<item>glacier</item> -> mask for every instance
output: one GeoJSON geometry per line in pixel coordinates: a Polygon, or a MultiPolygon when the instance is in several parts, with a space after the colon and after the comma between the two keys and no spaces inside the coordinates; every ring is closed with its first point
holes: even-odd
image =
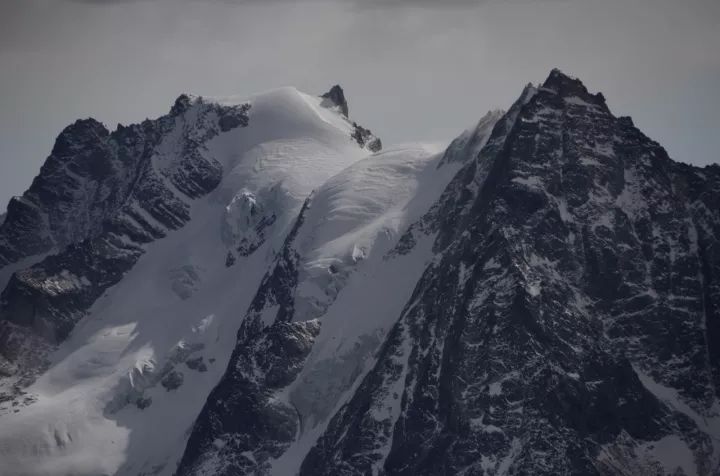
{"type": "Polygon", "coordinates": [[[658,474],[711,475],[720,472],[720,352],[720,166],[699,168],[674,161],[626,117],[614,117],[601,94],[590,93],[579,80],[554,69],[542,84],[529,84],[507,111],[491,111],[449,144],[400,144],[384,148],[378,136],[350,119],[344,92],[338,85],[319,97],[284,88],[249,97],[180,96],[166,116],[110,131],[93,119],[80,120],[62,132],[41,172],[25,194],[10,201],[0,236],[0,475],[361,475],[658,474]]]}

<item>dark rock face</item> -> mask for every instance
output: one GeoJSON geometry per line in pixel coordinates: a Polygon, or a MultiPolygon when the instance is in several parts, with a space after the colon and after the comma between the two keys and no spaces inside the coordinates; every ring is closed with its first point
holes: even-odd
{"type": "Polygon", "coordinates": [[[223,113],[220,117],[218,124],[222,132],[226,132],[239,127],[245,127],[249,124],[248,116],[248,112],[250,109],[250,104],[244,104],[237,108],[229,108],[223,111],[223,113]]]}
{"type": "Polygon", "coordinates": [[[277,219],[275,212],[252,193],[245,191],[236,195],[227,206],[222,226],[222,239],[230,249],[227,254],[226,265],[231,266],[235,261],[237,256],[248,256],[256,251],[265,241],[268,233],[277,219]]]}
{"type": "Polygon", "coordinates": [[[183,384],[184,380],[184,375],[176,370],[172,370],[166,374],[161,381],[161,385],[168,391],[176,390],[183,384]]]}
{"type": "Polygon", "coordinates": [[[715,474],[713,436],[704,422],[717,416],[714,406],[717,391],[718,243],[720,216],[717,167],[699,169],[670,161],[663,149],[624,120],[611,116],[601,95],[589,94],[580,82],[555,71],[539,89],[530,88],[499,124],[477,159],[460,172],[436,207],[412,232],[438,231],[435,247],[440,259],[428,268],[382,349],[378,361],[351,399],[335,416],[302,465],[301,474],[654,474],[663,471],[643,456],[644,445],[674,435],[692,451],[699,474],[715,474]],[[667,398],[667,389],[676,389],[682,404],[667,398]]]}
{"type": "Polygon", "coordinates": [[[204,360],[202,356],[186,360],[185,363],[187,367],[193,370],[200,372],[207,372],[207,366],[203,360],[204,360]]]}
{"type": "Polygon", "coordinates": [[[58,138],[52,152],[28,191],[10,201],[7,218],[0,228],[0,268],[24,258],[50,253],[37,264],[15,272],[2,292],[0,303],[0,353],[6,362],[25,361],[32,350],[26,343],[38,336],[51,345],[64,340],[84,313],[106,289],[120,281],[143,253],[143,245],[164,236],[170,230],[178,229],[190,220],[190,201],[206,194],[217,186],[222,177],[222,167],[218,162],[201,154],[205,143],[222,131],[247,125],[249,105],[222,106],[180,96],[167,117],[119,128],[111,133],[101,124],[91,119],[79,121],[65,129],[58,138]],[[179,152],[168,159],[162,156],[160,146],[174,129],[177,133],[179,152]]]}
{"type": "Polygon", "coordinates": [[[293,322],[294,304],[293,294],[297,283],[297,256],[293,244],[310,203],[309,199],[303,206],[295,225],[288,236],[271,272],[266,275],[239,330],[237,343],[225,374],[210,395],[193,429],[177,473],[181,475],[211,474],[226,475],[265,473],[269,468],[269,459],[279,457],[300,431],[301,423],[297,410],[290,405],[273,398],[274,392],[287,386],[297,377],[320,329],[320,323],[316,320],[293,322]]]}
{"type": "Polygon", "coordinates": [[[347,100],[346,100],[343,89],[338,85],[334,85],[329,91],[321,96],[324,99],[323,104],[326,107],[338,107],[340,111],[345,117],[349,117],[349,112],[347,100]]]}
{"type": "MultiPolygon", "coordinates": [[[[8,217],[0,229],[0,265],[5,265],[30,255],[46,252],[55,246],[63,247],[92,235],[99,233],[102,221],[117,210],[127,197],[128,189],[137,165],[130,154],[115,154],[110,143],[110,134],[103,125],[92,119],[78,121],[64,130],[58,138],[52,152],[28,191],[21,197],[14,197],[8,205],[8,217]]],[[[136,137],[128,138],[128,149],[138,146],[136,137]]]]}
{"type": "Polygon", "coordinates": [[[380,139],[374,136],[370,130],[363,127],[354,122],[352,124],[354,128],[353,132],[351,135],[352,139],[356,141],[360,147],[365,147],[372,152],[379,152],[382,148],[382,143],[380,139]]]}
{"type": "Polygon", "coordinates": [[[141,248],[118,240],[114,241],[103,238],[93,240],[91,244],[70,245],[63,253],[50,256],[39,264],[14,274],[2,294],[2,314],[8,322],[33,329],[38,334],[53,343],[64,340],[70,332],[81,315],[102,293],[106,289],[120,280],[124,273],[129,270],[142,253],[141,248]]]}
{"type": "Polygon", "coordinates": [[[133,202],[165,226],[176,229],[189,219],[188,206],[182,199],[202,196],[216,187],[222,175],[220,164],[199,154],[203,144],[220,132],[247,125],[249,106],[225,107],[214,104],[204,104],[200,98],[194,103],[188,96],[181,96],[173,107],[170,115],[136,125],[120,126],[112,134],[100,123],[92,119],[80,120],[65,129],[59,136],[39,175],[25,194],[10,201],[6,220],[0,226],[0,267],[26,257],[64,248],[101,234],[108,222],[117,221],[119,216],[124,214],[146,222],[141,213],[129,205],[133,202]],[[177,126],[181,129],[182,140],[180,154],[166,166],[153,167],[152,159],[165,136],[177,126]],[[162,182],[163,174],[185,197],[179,197],[162,182]],[[193,104],[197,105],[197,116],[192,118],[183,116],[193,104]]]}
{"type": "MultiPolygon", "coordinates": [[[[366,148],[372,152],[379,152],[382,148],[382,141],[369,130],[359,125],[353,121],[352,124],[353,130],[350,137],[362,148],[366,148]]],[[[339,110],[346,119],[349,117],[348,105],[343,90],[339,85],[335,85],[326,93],[320,96],[323,100],[321,104],[324,107],[339,110]]]]}
{"type": "Polygon", "coordinates": [[[171,108],[170,113],[171,116],[178,116],[183,114],[189,109],[192,104],[192,99],[189,95],[185,94],[180,94],[171,108]]]}
{"type": "Polygon", "coordinates": [[[135,403],[137,408],[141,410],[142,410],[149,407],[152,403],[152,399],[148,397],[149,398],[141,398],[137,399],[135,403]]]}
{"type": "Polygon", "coordinates": [[[301,425],[297,412],[293,407],[272,398],[272,393],[292,382],[301,368],[319,331],[319,321],[291,322],[276,321],[266,328],[255,318],[250,317],[247,325],[243,325],[237,346],[227,371],[221,382],[208,397],[208,402],[201,413],[191,435],[177,475],[208,474],[223,475],[252,474],[269,470],[269,459],[280,456],[284,450],[295,438],[301,425]]]}

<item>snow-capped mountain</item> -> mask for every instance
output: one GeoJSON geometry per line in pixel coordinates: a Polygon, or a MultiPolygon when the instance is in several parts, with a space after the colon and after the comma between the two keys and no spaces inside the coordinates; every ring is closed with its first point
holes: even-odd
{"type": "Polygon", "coordinates": [[[445,148],[417,143],[385,149],[371,131],[350,120],[348,103],[339,85],[317,98],[288,87],[249,98],[179,97],[167,116],[111,131],[90,118],[64,129],[40,173],[24,195],[11,200],[0,233],[0,474],[23,475],[293,475],[720,474],[720,166],[696,167],[673,161],[625,117],[613,117],[602,95],[589,93],[580,81],[554,70],[541,86],[528,85],[508,112],[492,111],[445,148]]]}

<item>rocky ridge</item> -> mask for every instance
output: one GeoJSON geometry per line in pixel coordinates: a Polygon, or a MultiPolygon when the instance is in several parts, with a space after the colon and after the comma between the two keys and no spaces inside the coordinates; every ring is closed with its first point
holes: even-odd
{"type": "MultiPolygon", "coordinates": [[[[244,182],[226,190],[236,171],[208,152],[215,137],[253,124],[253,103],[225,104],[181,95],[167,117],[110,132],[94,120],[79,121],[61,134],[50,158],[26,195],[12,201],[0,230],[0,269],[8,278],[0,306],[0,349],[3,373],[17,380],[16,400],[33,409],[35,396],[21,394],[41,358],[72,335],[87,310],[105,291],[111,292],[147,251],[147,244],[167,239],[194,219],[192,204],[201,200],[224,207],[216,232],[226,254],[222,277],[254,273],[251,263],[260,263],[261,279],[252,283],[247,304],[233,309],[236,340],[219,374],[210,359],[213,343],[201,336],[213,324],[210,314],[192,329],[193,337],[179,342],[164,366],[151,360],[137,365],[104,410],[108,419],[155,415],[160,394],[170,406],[196,379],[217,375],[185,436],[176,434],[184,449],[169,457],[127,462],[111,471],[120,474],[234,475],[239,474],[363,475],[654,474],[714,475],[720,473],[720,243],[720,166],[698,168],[671,160],[661,146],[638,131],[630,118],[613,116],[602,94],[592,94],[580,81],[554,69],[541,85],[528,85],[508,112],[492,111],[440,153],[419,147],[375,153],[320,181],[312,194],[294,196],[298,208],[280,208],[282,183],[252,188],[244,182]]],[[[350,121],[344,91],[337,85],[316,101],[340,119],[333,133],[371,153],[381,146],[369,130],[350,121]]],[[[203,292],[204,270],[178,261],[171,271],[174,294],[190,307],[203,292]]],[[[278,146],[270,139],[246,154],[263,152],[251,168],[279,157],[299,163],[307,143],[292,138],[278,146]]],[[[283,93],[282,107],[317,116],[303,95],[283,93]]],[[[67,454],[77,439],[61,436],[48,454],[67,454]]]]}

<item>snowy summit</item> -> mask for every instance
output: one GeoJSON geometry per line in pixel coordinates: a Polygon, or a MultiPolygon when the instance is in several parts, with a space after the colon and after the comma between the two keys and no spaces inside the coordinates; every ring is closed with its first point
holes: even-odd
{"type": "Polygon", "coordinates": [[[179,97],[166,116],[111,130],[93,119],[79,120],[62,131],[38,176],[22,196],[12,198],[0,228],[0,475],[398,475],[623,474],[711,475],[720,468],[720,166],[697,168],[670,159],[662,147],[642,134],[627,117],[614,117],[601,94],[590,93],[580,81],[554,69],[541,85],[528,85],[508,111],[491,111],[447,146],[412,144],[385,148],[372,131],[351,120],[344,90],[338,85],[318,97],[288,87],[246,98],[179,97]]]}

